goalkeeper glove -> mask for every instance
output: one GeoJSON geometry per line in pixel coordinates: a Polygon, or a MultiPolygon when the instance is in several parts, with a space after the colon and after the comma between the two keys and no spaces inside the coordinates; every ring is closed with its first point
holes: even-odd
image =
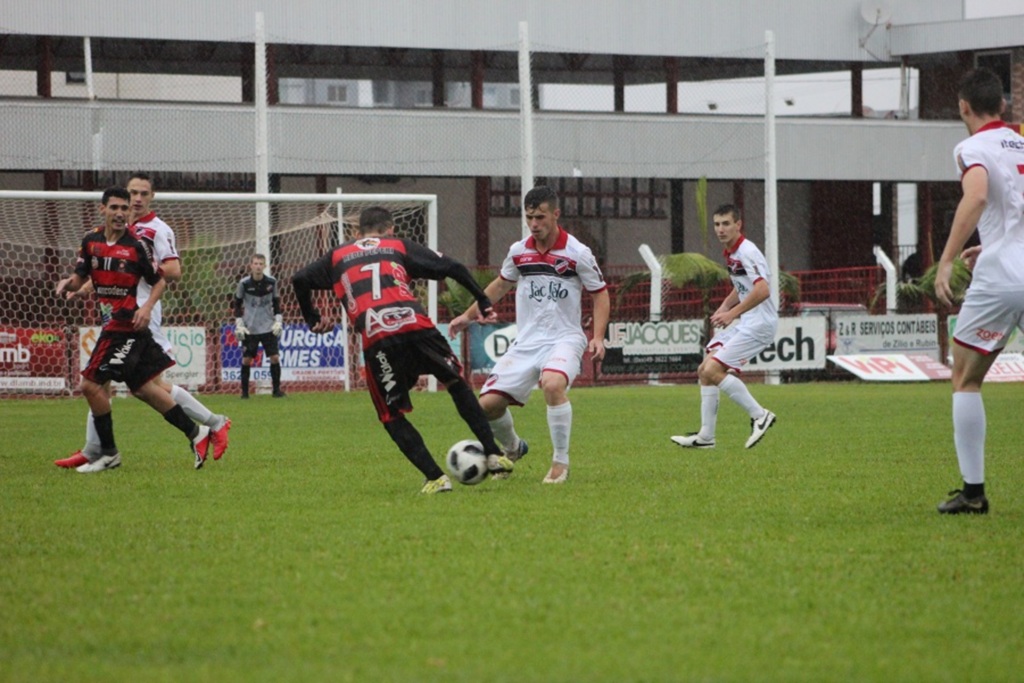
{"type": "Polygon", "coordinates": [[[244,341],[245,337],[249,335],[249,331],[246,327],[242,318],[236,318],[235,324],[236,326],[235,334],[237,338],[240,342],[244,341]]]}
{"type": "Polygon", "coordinates": [[[283,328],[282,323],[282,314],[276,314],[274,322],[272,325],[271,331],[276,337],[280,337],[282,333],[283,328]]]}

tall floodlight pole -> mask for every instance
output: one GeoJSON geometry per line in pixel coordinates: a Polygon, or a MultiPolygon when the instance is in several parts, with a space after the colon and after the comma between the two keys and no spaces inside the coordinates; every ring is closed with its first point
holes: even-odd
{"type": "MultiPolygon", "coordinates": [[[[519,77],[520,99],[521,135],[521,199],[525,199],[525,195],[534,185],[533,110],[532,83],[529,49],[528,26],[527,22],[519,22],[519,77]]],[[[521,200],[522,236],[527,237],[529,233],[525,218],[525,205],[521,200]]]]}
{"type": "MultiPolygon", "coordinates": [[[[269,163],[268,146],[266,46],[264,16],[262,12],[257,12],[255,20],[255,59],[254,72],[255,88],[254,92],[255,104],[255,148],[256,166],[255,173],[256,193],[261,194],[269,194],[269,163]]],[[[271,273],[272,261],[270,250],[270,207],[268,202],[260,202],[256,204],[255,252],[266,256],[267,271],[271,273]]]]}

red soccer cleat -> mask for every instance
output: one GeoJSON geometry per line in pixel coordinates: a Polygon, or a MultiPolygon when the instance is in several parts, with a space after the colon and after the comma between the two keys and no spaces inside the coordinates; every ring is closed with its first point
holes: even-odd
{"type": "Polygon", "coordinates": [[[87,464],[89,461],[82,451],[79,450],[66,458],[55,460],[54,464],[59,467],[69,469],[78,467],[87,464]]]}
{"type": "Polygon", "coordinates": [[[228,446],[228,433],[232,424],[230,419],[225,418],[225,423],[218,431],[211,431],[210,435],[213,445],[213,456],[214,460],[219,460],[227,450],[228,446]]]}

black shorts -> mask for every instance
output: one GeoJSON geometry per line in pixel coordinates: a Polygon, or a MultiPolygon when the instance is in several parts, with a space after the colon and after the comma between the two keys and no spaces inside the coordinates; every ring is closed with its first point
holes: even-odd
{"type": "Polygon", "coordinates": [[[104,384],[109,380],[123,382],[134,392],[175,364],[153,337],[149,329],[138,332],[112,332],[102,331],[86,367],[82,372],[83,377],[98,384],[104,384]]]}
{"type": "Polygon", "coordinates": [[[446,385],[461,378],[462,366],[444,337],[436,329],[424,334],[417,334],[415,338],[382,347],[375,347],[364,351],[365,377],[380,421],[386,423],[413,409],[408,391],[416,385],[421,375],[433,375],[440,382],[446,385]]]}
{"type": "Polygon", "coordinates": [[[246,336],[243,343],[243,357],[251,359],[255,357],[261,344],[267,356],[274,356],[279,354],[278,338],[272,332],[260,334],[251,334],[246,336]]]}

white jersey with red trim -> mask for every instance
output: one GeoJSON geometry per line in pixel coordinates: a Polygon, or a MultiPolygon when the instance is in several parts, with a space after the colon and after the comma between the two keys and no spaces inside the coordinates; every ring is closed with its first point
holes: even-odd
{"type": "MultiPolygon", "coordinates": [[[[155,267],[160,267],[166,262],[180,259],[176,249],[176,241],[174,232],[166,223],[156,216],[155,212],[151,212],[131,225],[129,229],[136,237],[144,242],[151,252],[155,267]]],[[[154,330],[159,330],[162,320],[162,303],[158,301],[152,310],[150,328],[154,330]]],[[[139,306],[144,305],[151,295],[152,287],[147,283],[139,283],[137,299],[139,306]]]]}
{"type": "Polygon", "coordinates": [[[982,251],[975,265],[970,289],[980,291],[1001,291],[1020,290],[1024,284],[1024,138],[1002,122],[993,122],[983,127],[955,147],[954,156],[960,180],[971,167],[982,166],[988,174],[987,203],[977,225],[982,251]]]}
{"type": "MultiPolygon", "coordinates": [[[[757,281],[763,280],[770,285],[771,274],[765,257],[758,247],[741,235],[732,249],[725,249],[724,255],[731,280],[741,302],[749,295],[757,281]]],[[[740,316],[740,324],[748,328],[759,340],[763,337],[767,344],[773,342],[778,322],[778,315],[776,306],[770,297],[740,316]]]]}
{"type": "Polygon", "coordinates": [[[585,346],[587,342],[581,323],[583,288],[593,295],[608,288],[591,250],[559,226],[559,233],[551,249],[544,253],[540,253],[532,236],[512,244],[500,270],[500,278],[517,283],[516,302],[517,346],[539,345],[576,338],[585,346]]]}

